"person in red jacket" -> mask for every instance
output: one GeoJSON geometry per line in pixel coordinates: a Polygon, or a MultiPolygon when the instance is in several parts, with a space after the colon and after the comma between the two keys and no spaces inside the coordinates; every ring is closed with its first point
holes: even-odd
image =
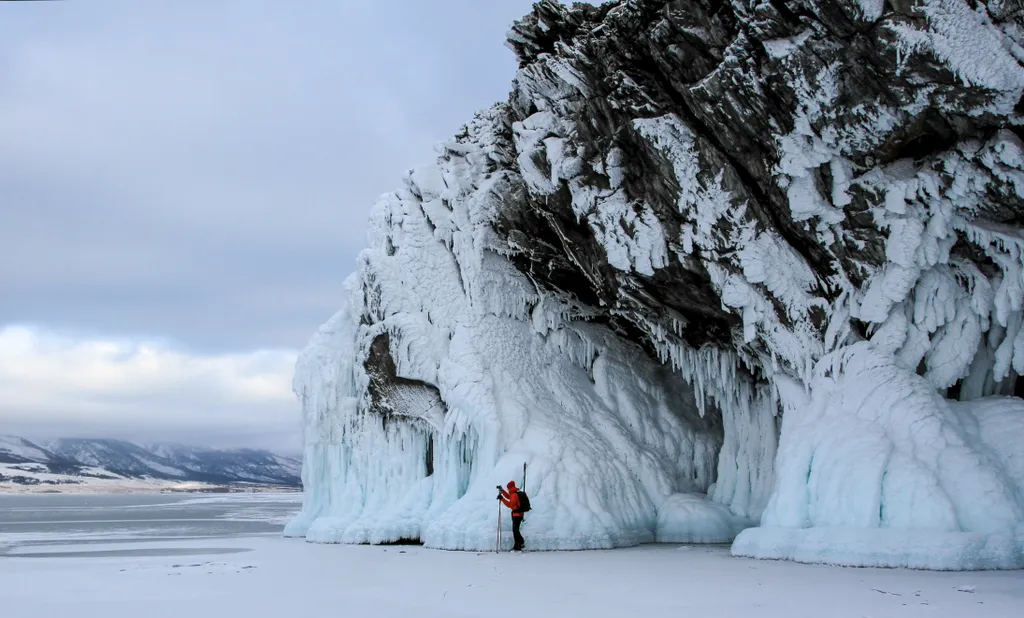
{"type": "Polygon", "coordinates": [[[524,512],[521,509],[520,501],[517,488],[513,480],[507,484],[507,491],[500,486],[496,486],[499,491],[498,499],[507,507],[511,510],[513,537],[514,535],[514,544],[513,551],[522,551],[524,544],[524,540],[521,534],[520,529],[524,516],[524,512]]]}

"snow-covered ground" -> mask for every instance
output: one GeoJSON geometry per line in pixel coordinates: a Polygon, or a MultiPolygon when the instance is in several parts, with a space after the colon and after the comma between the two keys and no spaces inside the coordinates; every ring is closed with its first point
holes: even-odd
{"type": "Polygon", "coordinates": [[[546,616],[595,618],[605,616],[825,617],[1017,617],[1024,602],[1024,579],[1019,572],[952,573],[860,568],[841,568],[733,558],[725,547],[660,545],[605,551],[510,554],[451,552],[404,546],[321,545],[274,537],[168,542],[19,548],[16,555],[77,551],[102,552],[162,548],[179,554],[160,556],[0,558],[0,603],[5,615],[29,618],[73,615],[77,618],[191,617],[371,616],[377,617],[546,616]],[[242,550],[238,553],[202,553],[211,550],[242,550]]]}
{"type": "Polygon", "coordinates": [[[390,617],[536,616],[597,618],[605,616],[812,617],[1017,617],[1024,595],[1022,572],[998,571],[964,573],[833,567],[731,557],[727,545],[649,545],[617,550],[510,553],[442,551],[413,546],[324,545],[283,538],[278,530],[300,507],[297,494],[238,494],[211,496],[0,496],[0,616],[23,618],[70,616],[77,618],[243,617],[248,618],[307,616],[390,617]]]}

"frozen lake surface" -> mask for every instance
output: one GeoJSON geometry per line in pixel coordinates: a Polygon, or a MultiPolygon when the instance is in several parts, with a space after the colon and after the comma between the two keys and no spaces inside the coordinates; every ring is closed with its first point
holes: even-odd
{"type": "Polygon", "coordinates": [[[359,546],[317,545],[280,537],[281,525],[299,509],[300,495],[235,494],[231,495],[36,495],[0,496],[0,606],[3,616],[22,618],[73,616],[80,618],[194,618],[311,616],[382,617],[521,617],[524,612],[539,617],[777,617],[781,618],[944,617],[1020,617],[1024,599],[1024,571],[962,573],[842,568],[733,558],[725,547],[659,545],[608,551],[508,554],[434,551],[415,546],[359,546]]]}
{"type": "MultiPolygon", "coordinates": [[[[216,494],[98,495],[76,494],[28,495],[0,495],[0,555],[26,557],[38,555],[54,557],[53,547],[61,547],[60,555],[74,555],[78,557],[110,555],[84,546],[112,543],[144,543],[148,546],[119,551],[123,555],[155,555],[166,550],[149,547],[150,542],[167,540],[237,538],[258,535],[279,536],[282,526],[301,507],[301,494],[216,494]]],[[[181,550],[195,553],[193,549],[181,550]]]]}

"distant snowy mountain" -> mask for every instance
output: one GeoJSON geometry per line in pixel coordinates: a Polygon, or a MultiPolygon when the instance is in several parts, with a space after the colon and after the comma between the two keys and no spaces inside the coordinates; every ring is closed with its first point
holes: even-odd
{"type": "Polygon", "coordinates": [[[52,460],[54,457],[52,453],[31,442],[22,438],[11,436],[0,436],[0,463],[19,463],[36,462],[52,460]]]}
{"type": "Polygon", "coordinates": [[[20,437],[0,436],[0,488],[6,485],[57,485],[90,483],[97,479],[108,480],[145,480],[222,485],[255,484],[300,487],[301,460],[278,455],[264,450],[244,449],[224,450],[173,444],[140,445],[121,440],[64,438],[48,442],[35,443],[20,437]]]}

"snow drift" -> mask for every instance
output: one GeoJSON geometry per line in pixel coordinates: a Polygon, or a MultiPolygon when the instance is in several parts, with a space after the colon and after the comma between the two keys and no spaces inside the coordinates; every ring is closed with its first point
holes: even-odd
{"type": "Polygon", "coordinates": [[[304,414],[306,503],[285,533],[323,542],[378,543],[413,539],[446,549],[492,549],[496,514],[494,485],[520,476],[525,460],[533,509],[524,526],[528,549],[602,548],[656,541],[733,543],[733,554],[843,564],[955,569],[1024,568],[1024,401],[1013,396],[1024,365],[1024,144],[1020,136],[1024,25],[1017,5],[944,0],[910,2],[634,0],[595,6],[542,2],[508,34],[520,64],[509,100],[481,113],[448,143],[440,145],[437,163],[410,171],[401,190],[381,197],[372,212],[370,242],[345,286],[347,303],[316,335],[299,359],[294,383],[304,414]]]}

